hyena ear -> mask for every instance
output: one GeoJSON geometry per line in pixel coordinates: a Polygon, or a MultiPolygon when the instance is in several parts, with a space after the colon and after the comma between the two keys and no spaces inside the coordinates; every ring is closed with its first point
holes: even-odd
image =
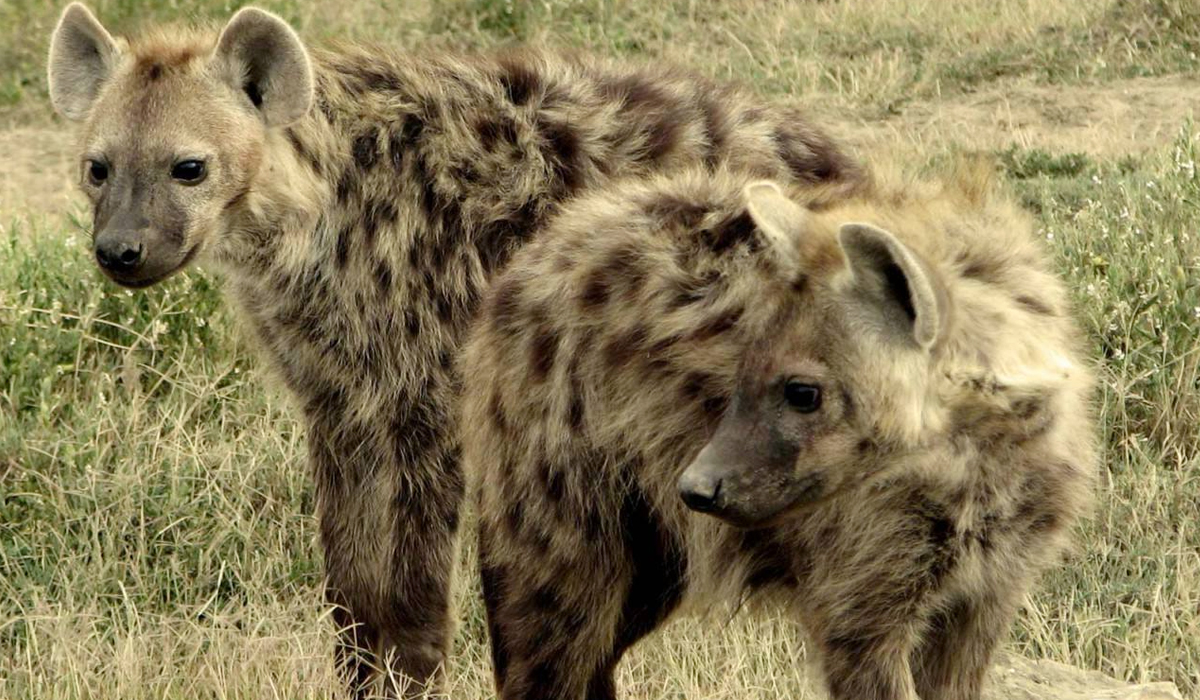
{"type": "Polygon", "coordinates": [[[78,2],[69,5],[63,13],[51,37],[48,65],[48,80],[51,102],[58,113],[71,120],[82,120],[86,117],[103,84],[111,74],[120,56],[120,50],[115,40],[86,7],[78,2]]]}
{"type": "Polygon", "coordinates": [[[934,271],[915,253],[887,231],[867,224],[849,222],[839,228],[839,243],[847,259],[852,276],[850,286],[852,302],[864,322],[882,334],[915,343],[924,350],[932,349],[944,336],[949,317],[949,300],[944,284],[934,271]]]}
{"type": "Polygon", "coordinates": [[[787,197],[775,183],[767,181],[749,183],[744,189],[747,212],[772,251],[778,264],[785,272],[792,273],[798,270],[800,262],[800,239],[809,215],[807,210],[787,197]]]}
{"type": "Polygon", "coordinates": [[[309,55],[296,32],[283,20],[274,14],[248,6],[238,11],[223,29],[218,40],[213,59],[223,78],[244,94],[268,126],[284,126],[297,120],[306,114],[314,100],[314,78],[309,55]]]}

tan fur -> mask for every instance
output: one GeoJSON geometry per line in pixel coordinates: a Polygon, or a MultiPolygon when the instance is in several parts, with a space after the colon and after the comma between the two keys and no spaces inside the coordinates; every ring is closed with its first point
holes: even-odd
{"type": "MultiPolygon", "coordinates": [[[[849,191],[858,185],[857,169],[839,148],[792,110],[769,107],[740,89],[707,82],[679,70],[641,68],[535,51],[482,56],[414,55],[351,46],[312,52],[313,108],[288,127],[273,127],[271,104],[296,98],[271,81],[274,69],[290,75],[302,67],[287,41],[291,31],[260,16],[253,25],[269,33],[273,49],[263,56],[222,53],[214,32],[158,31],[129,41],[85,117],[82,152],[113,164],[106,184],[84,184],[96,207],[96,236],[124,236],[151,246],[154,275],[132,272],[119,281],[147,285],[196,259],[212,261],[227,273],[230,293],[275,372],[297,399],[305,415],[331,601],[340,604],[337,623],[347,628],[345,652],[357,644],[387,656],[419,685],[437,674],[449,640],[448,584],[453,568],[462,484],[455,424],[460,377],[451,365],[487,281],[561,203],[616,178],[718,163],[762,177],[817,183],[849,191]],[[169,163],[189,149],[208,156],[210,167],[205,183],[188,187],[171,181],[169,163]],[[236,57],[267,63],[231,72],[236,57]]],[[[375,658],[369,655],[350,666],[355,681],[366,681],[375,658]]]]}
{"type": "MultiPolygon", "coordinates": [[[[1037,572],[1052,563],[1090,499],[1096,460],[1090,377],[1064,294],[1026,217],[976,165],[958,170],[939,183],[882,178],[855,197],[808,187],[789,191],[808,210],[793,227],[783,205],[746,213],[744,174],[716,172],[621,183],[563,208],[540,240],[520,251],[490,290],[464,355],[463,372],[475,389],[464,396],[464,458],[480,503],[481,564],[498,681],[503,698],[613,698],[612,671],[626,648],[660,624],[686,599],[702,609],[718,603],[738,604],[747,596],[785,603],[812,633],[834,699],[977,700],[987,661],[1037,572]],[[791,472],[834,463],[817,502],[795,505],[746,530],[686,509],[677,490],[680,476],[701,450],[722,450],[723,428],[773,368],[823,378],[824,406],[811,418],[791,472]],[[890,231],[929,279],[929,299],[949,316],[929,348],[915,338],[890,338],[863,321],[840,230],[851,221],[890,231]],[[790,258],[777,232],[796,229],[790,258]]],[[[774,437],[749,424],[732,432],[743,453],[774,437]]]]}

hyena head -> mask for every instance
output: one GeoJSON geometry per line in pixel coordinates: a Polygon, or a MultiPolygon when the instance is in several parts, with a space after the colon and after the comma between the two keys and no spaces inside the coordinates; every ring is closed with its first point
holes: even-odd
{"type": "Polygon", "coordinates": [[[931,359],[945,336],[950,307],[942,282],[925,261],[891,233],[867,224],[842,223],[835,211],[816,215],[793,202],[771,183],[755,183],[746,188],[747,208],[784,278],[778,289],[791,296],[783,322],[744,354],[730,405],[711,438],[677,481],[680,494],[690,509],[715,515],[737,526],[766,526],[800,507],[831,496],[871,476],[902,457],[891,447],[920,442],[923,415],[937,399],[930,395],[931,359]]]}
{"type": "Polygon", "coordinates": [[[96,260],[106,274],[122,285],[143,288],[184,267],[227,228],[226,213],[250,188],[262,165],[266,130],[293,122],[305,114],[313,101],[313,76],[308,54],[292,29],[280,18],[254,8],[241,9],[218,34],[156,34],[132,43],[114,38],[82,4],[74,3],[66,8],[52,36],[48,68],[50,94],[54,108],[66,118],[83,122],[80,161],[81,186],[93,204],[93,235],[96,260]]]}

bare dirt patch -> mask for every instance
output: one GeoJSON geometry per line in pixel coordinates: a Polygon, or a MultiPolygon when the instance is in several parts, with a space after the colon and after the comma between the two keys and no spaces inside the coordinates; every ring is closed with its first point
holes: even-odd
{"type": "Polygon", "coordinates": [[[1117,81],[1100,86],[1050,86],[1019,83],[989,88],[943,100],[906,104],[896,116],[880,120],[859,120],[844,127],[847,134],[865,148],[904,144],[920,149],[955,144],[981,150],[1005,148],[1013,144],[1025,148],[1040,148],[1054,152],[1079,152],[1104,157],[1134,154],[1169,143],[1186,120],[1200,115],[1200,79],[1172,76],[1117,81]]]}
{"type": "Polygon", "coordinates": [[[0,130],[0,204],[0,232],[4,232],[15,223],[47,218],[58,219],[79,205],[83,197],[75,190],[74,181],[76,176],[74,136],[69,129],[62,127],[22,127],[0,130]]]}

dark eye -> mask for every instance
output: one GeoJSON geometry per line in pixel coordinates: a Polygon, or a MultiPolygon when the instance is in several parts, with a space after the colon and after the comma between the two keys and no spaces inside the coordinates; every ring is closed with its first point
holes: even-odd
{"type": "Polygon", "coordinates": [[[203,180],[206,174],[206,170],[204,162],[197,160],[185,160],[175,164],[172,169],[171,175],[174,179],[187,184],[196,184],[203,180]]]}
{"type": "Polygon", "coordinates": [[[94,185],[100,185],[106,180],[109,174],[108,166],[102,162],[93,160],[88,162],[88,177],[90,182],[94,185]]]}
{"type": "Polygon", "coordinates": [[[819,386],[795,381],[787,381],[784,387],[784,397],[791,408],[803,413],[810,413],[819,409],[821,405],[821,391],[819,386]]]}

